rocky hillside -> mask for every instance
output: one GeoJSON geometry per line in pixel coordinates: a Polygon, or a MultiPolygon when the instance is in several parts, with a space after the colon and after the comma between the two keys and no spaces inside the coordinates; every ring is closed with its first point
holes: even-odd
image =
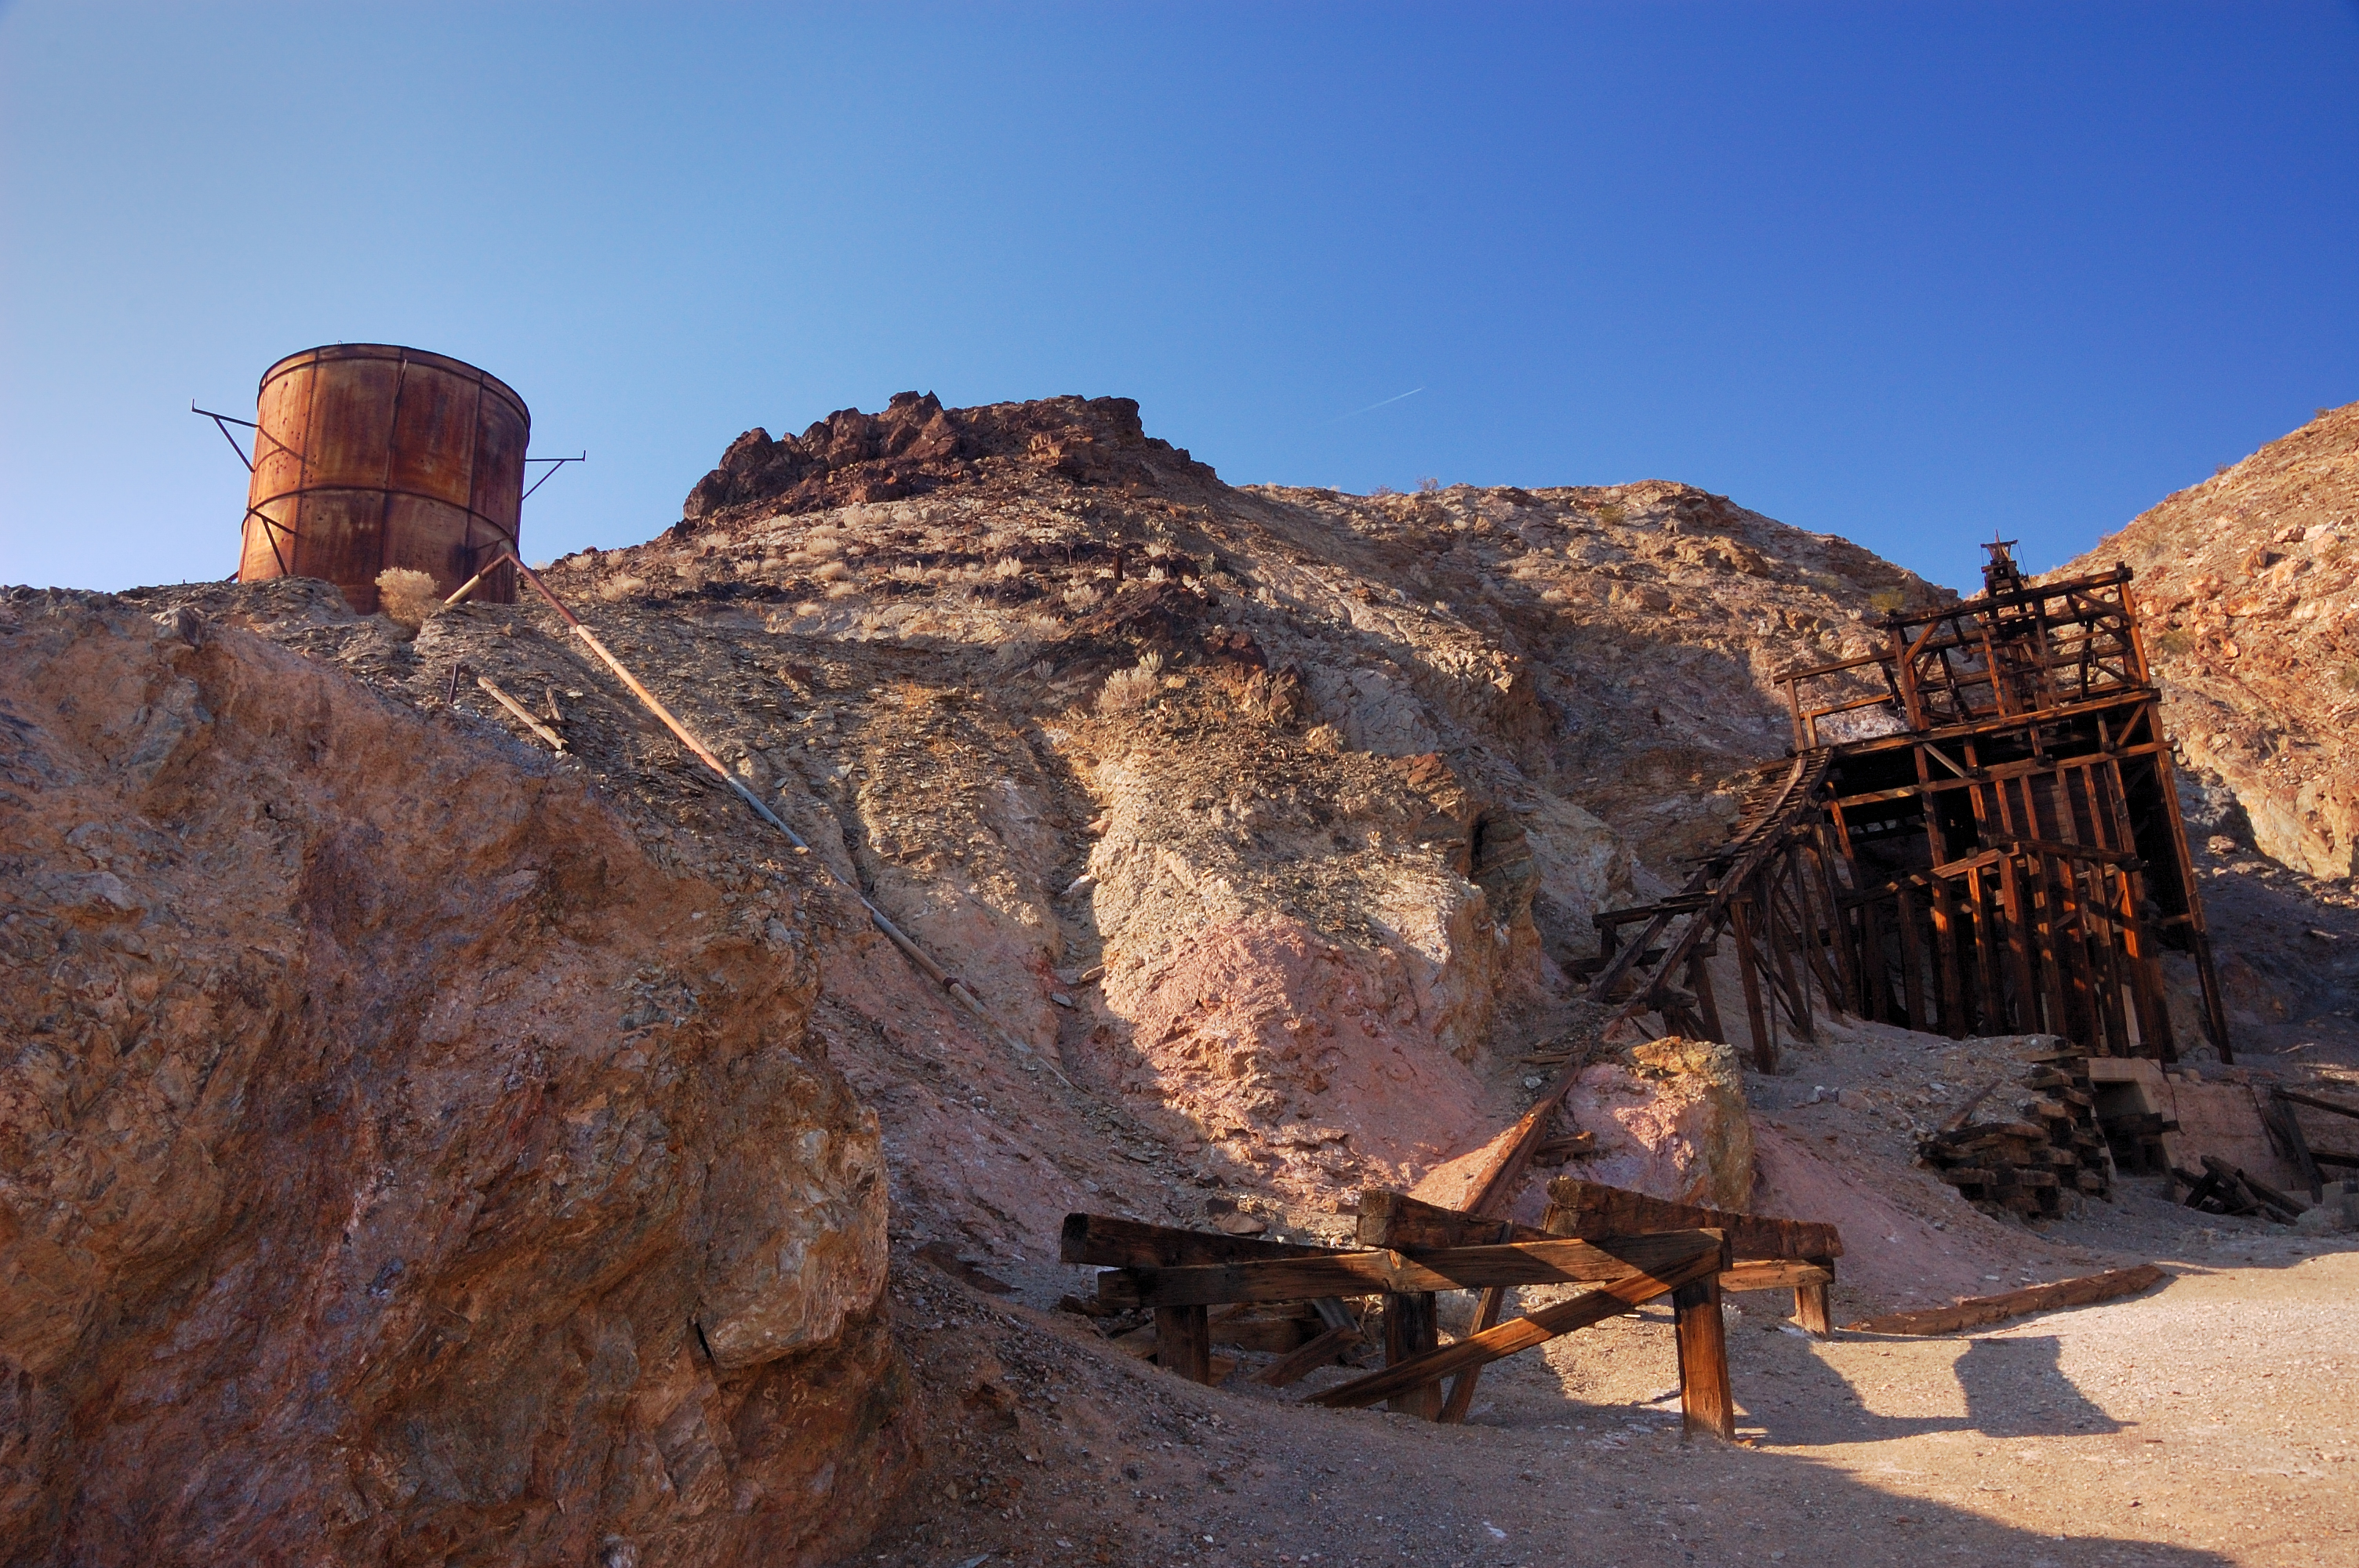
{"type": "Polygon", "coordinates": [[[2198,486],[2171,495],[2062,571],[2090,570],[2125,561],[2139,574],[2138,597],[2148,622],[2148,652],[2167,686],[2167,719],[2190,764],[2223,783],[2242,812],[2251,844],[2287,867],[2321,880],[2359,875],[2359,403],[2332,411],[2198,486]]]}
{"type": "MultiPolygon", "coordinates": [[[[1728,826],[1736,782],[1789,743],[1778,672],[1865,652],[1878,613],[1950,596],[1864,551],[1675,483],[1376,494],[1228,485],[1112,398],[951,409],[913,393],[782,438],[748,431],[649,544],[550,562],[545,579],[810,845],[799,852],[715,783],[542,602],[461,605],[408,630],[305,580],[9,599],[0,637],[10,884],[8,1027],[31,1044],[0,1070],[0,1520],[38,1563],[110,1556],[135,1517],[179,1557],[269,1556],[282,1541],[328,1539],[338,1560],[804,1561],[857,1535],[924,1435],[939,1454],[897,1525],[928,1563],[1014,1532],[1025,1465],[1172,1448],[1161,1393],[1059,1408],[1050,1368],[1093,1332],[1037,1356],[976,1339],[970,1289],[1046,1310],[1083,1281],[1053,1260],[1070,1210],[1335,1239],[1359,1187],[1440,1181],[1512,1119],[1591,1020],[1577,999],[1599,908],[1653,895],[1728,826]],[[983,999],[979,1024],[877,933],[864,897],[983,999]]],[[[1885,1244],[1845,1267],[1839,1311],[1919,1304],[1969,1288],[2023,1240],[1904,1161],[1912,1138],[1962,1102],[1990,1050],[1837,1024],[1788,1066],[1864,1098],[1743,1072],[1724,1046],[1593,1062],[1573,1101],[1601,1175],[1674,1195],[1832,1217],[1885,1244]],[[1865,1107],[1889,1120],[1883,1152],[1812,1119],[1865,1107]]],[[[2259,964],[2227,963],[2233,1001],[2286,1019],[2291,943],[2343,940],[2308,892],[2244,859],[2207,861],[2217,926],[2272,934],[2259,964]]]]}
{"type": "MultiPolygon", "coordinates": [[[[791,896],[751,912],[641,849],[641,837],[544,757],[424,718],[298,653],[180,606],[152,617],[108,597],[11,589],[0,603],[0,1561],[36,1562],[804,1562],[854,1540],[910,1465],[912,1411],[882,1314],[887,1224],[878,1128],[806,1030],[819,978],[791,896]]],[[[278,599],[318,609],[333,589],[290,581],[278,599]]]]}
{"type": "MultiPolygon", "coordinates": [[[[1876,606],[1928,600],[1940,591],[1840,539],[1807,535],[1674,483],[1539,492],[1458,488],[1413,496],[1228,487],[1185,452],[1147,436],[1130,401],[1070,399],[962,410],[907,394],[877,416],[847,411],[783,441],[749,431],[690,495],[681,524],[646,547],[555,562],[548,580],[641,650],[791,819],[1076,1083],[1126,1105],[1208,1179],[1264,1178],[1309,1198],[1369,1180],[1409,1181],[1513,1112],[1517,1056],[1564,1022],[1567,965],[1594,951],[1593,911],[1639,893],[1725,825],[1721,781],[1782,748],[1786,727],[1768,677],[1791,661],[1852,652],[1876,606]]],[[[1039,1237],[1071,1195],[1042,1194],[1019,1227],[1039,1237]]],[[[433,623],[413,652],[437,668],[456,622],[433,623]]]]}

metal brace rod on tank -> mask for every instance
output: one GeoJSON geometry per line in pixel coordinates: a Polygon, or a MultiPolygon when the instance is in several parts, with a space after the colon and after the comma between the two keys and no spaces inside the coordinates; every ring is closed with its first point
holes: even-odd
{"type": "Polygon", "coordinates": [[[240,447],[227,428],[228,424],[236,424],[251,429],[258,428],[255,423],[199,408],[192,400],[190,405],[191,412],[212,419],[249,472],[253,471],[254,462],[244,449],[240,447]]]}
{"type": "Polygon", "coordinates": [[[586,462],[586,449],[580,455],[572,457],[543,458],[528,457],[523,460],[528,465],[534,463],[544,463],[553,465],[528,488],[525,490],[518,501],[527,498],[552,476],[566,463],[586,462]]]}

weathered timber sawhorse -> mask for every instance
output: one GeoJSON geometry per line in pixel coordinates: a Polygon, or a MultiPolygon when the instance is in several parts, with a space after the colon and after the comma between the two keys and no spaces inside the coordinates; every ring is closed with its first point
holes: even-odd
{"type": "MultiPolygon", "coordinates": [[[[1313,1402],[1353,1409],[1390,1400],[1396,1409],[1433,1417],[1443,1413],[1440,1380],[1669,1294],[1677,1314],[1684,1411],[1690,1427],[1729,1437],[1734,1429],[1716,1280],[1734,1263],[1724,1234],[1704,1228],[1624,1238],[1512,1239],[1474,1244],[1335,1249],[1190,1232],[1076,1214],[1066,1220],[1060,1252],[1068,1263],[1100,1265],[1098,1298],[1108,1304],[1152,1309],[1157,1322],[1158,1361],[1187,1377],[1209,1381],[1208,1306],[1235,1303],[1330,1302],[1377,1294],[1386,1299],[1386,1368],[1313,1396],[1313,1402]],[[1443,1346],[1436,1346],[1430,1298],[1436,1291],[1558,1283],[1592,1285],[1571,1299],[1443,1346]]],[[[1397,1226],[1420,1226],[1428,1236],[1472,1225],[1495,1236],[1501,1225],[1390,1195],[1368,1194],[1397,1226]]],[[[1335,1325],[1280,1366],[1320,1350],[1321,1365],[1355,1337],[1345,1325],[1335,1325]]]]}

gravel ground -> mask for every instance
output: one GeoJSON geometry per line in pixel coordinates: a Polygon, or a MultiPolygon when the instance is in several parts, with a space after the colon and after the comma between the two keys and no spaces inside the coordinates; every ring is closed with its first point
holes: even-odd
{"type": "Polygon", "coordinates": [[[1815,1343],[1783,1322],[1779,1296],[1745,1294],[1728,1319],[1740,1441],[1683,1440],[1669,1391],[1677,1379],[1667,1314],[1658,1307],[1491,1368],[1473,1422],[1451,1430],[1384,1413],[1314,1411],[1256,1388],[1196,1389],[1123,1356],[1069,1317],[988,1302],[917,1263],[898,1274],[894,1312],[942,1434],[929,1474],[856,1561],[919,1568],[996,1563],[1699,1563],[2347,1564],[2359,1562],[2359,1363],[2351,1345],[2359,1238],[2305,1239],[2253,1221],[2196,1219],[2139,1187],[2071,1227],[2072,1244],[2161,1260],[2174,1277],[2147,1295],[1934,1339],[1849,1334],[1815,1343]]]}

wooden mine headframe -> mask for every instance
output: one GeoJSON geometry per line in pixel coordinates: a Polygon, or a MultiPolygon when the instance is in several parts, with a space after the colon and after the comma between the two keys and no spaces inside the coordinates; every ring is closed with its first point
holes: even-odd
{"type": "Polygon", "coordinates": [[[1597,916],[1603,948],[1589,996],[1693,1037],[1724,1038],[1705,959],[1730,942],[1758,1062],[1774,1065],[1779,1030],[1811,1039],[1813,1005],[1951,1035],[2050,1033],[2097,1054],[2177,1057],[2160,959],[2165,948],[2190,955],[2201,987],[2202,1029],[2225,1061],[2232,1052],[2153,683],[2141,643],[2126,568],[2034,586],[1996,540],[1982,596],[1933,611],[1886,615],[1880,651],[1783,676],[1795,730],[1792,759],[1760,771],[1746,794],[1738,831],[1705,860],[1679,896],[1597,916]]]}

